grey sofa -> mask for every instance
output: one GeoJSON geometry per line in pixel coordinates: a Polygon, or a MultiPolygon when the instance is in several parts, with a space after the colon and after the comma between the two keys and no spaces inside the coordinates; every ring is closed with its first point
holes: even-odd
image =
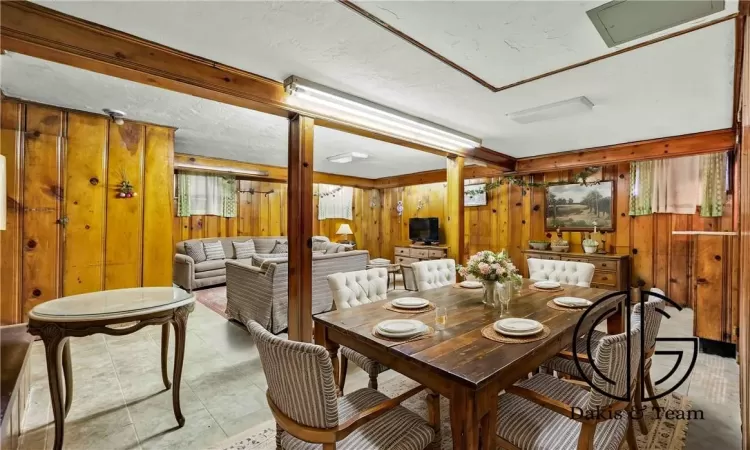
{"type": "MultiPolygon", "coordinates": [[[[210,238],[197,239],[186,241],[181,241],[176,244],[176,253],[173,265],[173,282],[179,286],[189,291],[198,288],[222,284],[226,282],[226,261],[244,261],[250,263],[252,259],[239,260],[235,259],[234,247],[231,242],[243,242],[252,239],[255,245],[256,253],[263,254],[268,254],[272,251],[278,240],[287,240],[284,236],[269,237],[237,236],[238,237],[210,238]],[[210,260],[197,263],[186,254],[185,242],[221,242],[226,259],[220,260],[210,260]]],[[[317,236],[313,239],[327,242],[323,250],[330,253],[348,250],[348,246],[330,243],[327,237],[317,236]]]]}
{"type": "MultiPolygon", "coordinates": [[[[252,319],[274,334],[281,332],[288,327],[288,262],[286,258],[277,258],[267,254],[267,258],[257,257],[251,262],[244,260],[226,261],[227,291],[227,305],[226,312],[229,317],[245,324],[252,319]]],[[[333,300],[326,277],[332,273],[364,270],[369,260],[369,252],[361,250],[324,254],[315,252],[313,256],[312,279],[313,299],[312,314],[330,311],[333,305],[333,300]]]]}

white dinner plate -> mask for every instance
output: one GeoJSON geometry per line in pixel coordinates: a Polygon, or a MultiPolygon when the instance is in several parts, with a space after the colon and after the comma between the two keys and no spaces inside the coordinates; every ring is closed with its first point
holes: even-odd
{"type": "Polygon", "coordinates": [[[409,337],[423,332],[428,328],[425,324],[417,320],[396,319],[392,320],[388,320],[381,322],[376,326],[379,333],[380,333],[387,337],[409,337]]]}
{"type": "Polygon", "coordinates": [[[507,318],[496,321],[496,325],[497,327],[506,331],[515,332],[523,332],[532,330],[540,328],[542,324],[537,321],[529,319],[517,318],[507,318]]]}
{"type": "Polygon", "coordinates": [[[459,285],[464,288],[473,289],[481,288],[484,285],[480,282],[471,280],[462,281],[459,285]]]}
{"type": "Polygon", "coordinates": [[[592,302],[586,299],[574,297],[558,297],[553,300],[554,304],[565,307],[576,308],[586,307],[592,305],[592,302]]]}
{"type": "Polygon", "coordinates": [[[527,336],[536,334],[543,330],[543,326],[541,323],[534,321],[529,322],[535,322],[537,325],[532,328],[528,329],[520,330],[512,330],[501,327],[501,322],[505,321],[514,320],[527,320],[525,319],[503,319],[496,322],[493,327],[495,331],[501,334],[511,336],[527,336]]]}
{"type": "Polygon", "coordinates": [[[559,282],[547,280],[543,280],[545,281],[538,281],[534,283],[534,287],[541,289],[556,289],[560,287],[561,286],[559,282]]]}
{"type": "Polygon", "coordinates": [[[428,305],[429,301],[425,299],[421,298],[413,297],[405,297],[392,300],[391,303],[393,305],[400,308],[411,309],[417,309],[422,308],[428,305]]]}

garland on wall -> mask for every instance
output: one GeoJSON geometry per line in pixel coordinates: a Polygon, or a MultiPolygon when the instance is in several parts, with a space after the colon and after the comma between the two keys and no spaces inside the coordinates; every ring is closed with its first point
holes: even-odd
{"type": "MultiPolygon", "coordinates": [[[[480,195],[495,189],[505,184],[514,185],[521,187],[522,195],[525,195],[528,189],[537,188],[546,188],[555,182],[536,182],[528,181],[521,177],[513,175],[509,175],[494,181],[480,185],[473,189],[465,191],[465,195],[473,196],[480,195]]],[[[602,170],[598,167],[588,167],[583,170],[575,174],[573,178],[575,181],[583,186],[588,186],[601,184],[599,180],[588,180],[588,178],[602,170]]]]}
{"type": "Polygon", "coordinates": [[[331,196],[335,196],[335,194],[339,192],[344,188],[340,186],[324,193],[321,193],[317,192],[313,194],[314,196],[323,197],[331,196]]]}

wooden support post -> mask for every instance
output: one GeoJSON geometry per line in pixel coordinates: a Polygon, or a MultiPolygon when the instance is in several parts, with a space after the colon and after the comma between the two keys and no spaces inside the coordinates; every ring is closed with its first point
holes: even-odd
{"type": "Polygon", "coordinates": [[[288,328],[289,340],[312,342],[312,254],[311,247],[313,228],[313,135],[314,119],[305,116],[297,115],[290,119],[288,149],[288,217],[287,224],[289,249],[288,254],[289,289],[288,328]]]}
{"type": "Polygon", "coordinates": [[[446,244],[449,248],[448,252],[449,258],[455,259],[457,264],[461,264],[465,263],[464,256],[464,157],[449,157],[447,160],[447,181],[446,204],[445,208],[447,220],[445,226],[445,234],[446,244]]]}
{"type": "MultiPolygon", "coordinates": [[[[739,232],[739,260],[735,262],[741,270],[746,271],[750,264],[750,26],[745,26],[742,38],[744,41],[740,75],[741,85],[741,98],[740,103],[741,119],[739,131],[741,138],[735,164],[739,164],[739,177],[735,181],[739,186],[739,196],[733,200],[739,203],[737,207],[739,232]]],[[[740,365],[740,395],[742,434],[742,448],[750,448],[750,277],[741,275],[739,290],[739,320],[738,357],[740,365]]],[[[740,12],[746,21],[750,10],[750,1],[740,1],[740,12]]]]}

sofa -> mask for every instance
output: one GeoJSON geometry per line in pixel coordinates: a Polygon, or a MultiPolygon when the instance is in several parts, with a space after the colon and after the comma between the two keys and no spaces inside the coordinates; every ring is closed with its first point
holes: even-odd
{"type": "MultiPolygon", "coordinates": [[[[255,254],[271,254],[278,241],[286,242],[287,238],[282,236],[271,237],[235,236],[237,237],[207,238],[181,241],[176,244],[176,252],[173,267],[173,283],[189,291],[198,288],[222,284],[226,282],[226,261],[244,261],[250,263],[253,258],[236,259],[233,242],[245,242],[252,239],[255,245],[255,254]],[[187,254],[186,243],[192,243],[217,242],[221,243],[226,258],[197,262],[187,254]]],[[[348,251],[351,247],[346,245],[331,243],[327,237],[316,235],[313,239],[314,248],[323,253],[334,253],[348,251]]]]}
{"type": "MultiPolygon", "coordinates": [[[[229,318],[245,324],[250,320],[256,321],[272,333],[277,334],[285,330],[288,325],[288,258],[272,255],[256,255],[251,261],[243,260],[230,260],[226,262],[227,304],[226,313],[229,318]]],[[[327,280],[328,275],[340,272],[347,272],[365,270],[369,260],[369,252],[364,250],[331,253],[314,252],[312,264],[312,313],[316,314],[333,310],[333,299],[327,280]]]]}

